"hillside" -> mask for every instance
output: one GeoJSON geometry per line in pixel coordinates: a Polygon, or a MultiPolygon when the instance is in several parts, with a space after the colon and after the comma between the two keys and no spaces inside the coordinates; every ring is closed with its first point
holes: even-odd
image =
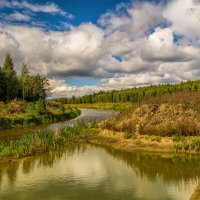
{"type": "Polygon", "coordinates": [[[146,135],[169,136],[177,135],[182,136],[197,136],[200,132],[200,114],[196,111],[190,108],[183,107],[185,106],[181,104],[173,104],[165,103],[160,105],[156,104],[144,104],[136,108],[129,112],[127,112],[112,119],[107,121],[103,126],[104,128],[116,131],[125,132],[129,133],[131,137],[131,135],[146,135]]]}

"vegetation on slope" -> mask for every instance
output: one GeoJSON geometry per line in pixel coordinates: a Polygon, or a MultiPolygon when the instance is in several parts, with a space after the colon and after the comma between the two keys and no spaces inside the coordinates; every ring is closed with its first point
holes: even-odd
{"type": "Polygon", "coordinates": [[[94,130],[97,139],[94,142],[98,144],[102,144],[121,149],[133,151],[135,150],[150,151],[162,151],[185,152],[200,152],[200,91],[186,91],[172,94],[165,94],[161,96],[145,98],[139,102],[132,103],[132,106],[120,113],[120,114],[102,122],[97,125],[94,130]]]}
{"type": "Polygon", "coordinates": [[[72,108],[63,106],[60,102],[50,101],[44,102],[43,99],[39,99],[38,101],[34,102],[29,102],[14,100],[7,103],[1,102],[0,103],[0,129],[9,128],[15,126],[36,125],[44,123],[51,123],[65,120],[74,118],[80,114],[80,110],[76,108],[72,108]]]}
{"type": "Polygon", "coordinates": [[[126,114],[120,115],[112,119],[107,121],[104,125],[105,128],[110,129],[116,131],[121,131],[126,132],[130,134],[143,135],[171,136],[175,135],[184,136],[194,136],[199,135],[200,131],[200,114],[193,110],[185,108],[183,105],[179,104],[175,105],[169,104],[163,104],[159,105],[153,104],[145,104],[139,107],[138,107],[131,112],[126,114]]]}

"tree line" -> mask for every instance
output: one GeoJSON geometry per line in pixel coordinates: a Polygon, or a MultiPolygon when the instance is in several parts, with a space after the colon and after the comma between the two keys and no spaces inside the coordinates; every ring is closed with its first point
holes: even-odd
{"type": "Polygon", "coordinates": [[[50,88],[49,84],[48,79],[39,75],[30,75],[27,65],[25,64],[22,65],[21,71],[20,75],[17,75],[16,71],[14,69],[14,64],[12,59],[10,55],[6,55],[6,56],[2,66],[0,66],[0,101],[10,101],[14,99],[21,99],[30,102],[34,102],[40,99],[45,99],[49,94],[50,96],[50,88]]]}
{"type": "Polygon", "coordinates": [[[192,81],[190,80],[188,81],[175,84],[166,84],[154,85],[143,87],[127,89],[118,90],[106,91],[101,91],[97,93],[94,93],[90,95],[86,95],[81,97],[76,97],[74,96],[70,98],[60,98],[56,100],[58,101],[65,104],[69,104],[98,103],[109,103],[114,102],[112,103],[129,102],[138,102],[146,98],[160,96],[164,94],[170,94],[180,92],[195,91],[199,91],[200,89],[200,81],[198,80],[192,81]]]}

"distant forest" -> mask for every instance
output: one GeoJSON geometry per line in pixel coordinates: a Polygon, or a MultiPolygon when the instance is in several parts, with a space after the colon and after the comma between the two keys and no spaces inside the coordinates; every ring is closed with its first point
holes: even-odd
{"type": "Polygon", "coordinates": [[[97,93],[94,93],[90,95],[86,95],[81,97],[76,97],[74,96],[70,98],[60,98],[56,100],[58,101],[65,104],[73,104],[94,103],[109,103],[114,102],[112,103],[129,102],[138,102],[146,98],[151,97],[156,97],[160,96],[164,94],[172,94],[180,92],[199,91],[200,89],[200,81],[198,80],[192,81],[188,81],[175,84],[169,84],[151,85],[151,86],[135,88],[118,90],[106,91],[101,91],[97,93]]]}
{"type": "Polygon", "coordinates": [[[16,71],[14,69],[14,64],[12,59],[10,55],[7,55],[5,59],[2,68],[0,65],[0,101],[9,101],[15,99],[20,99],[25,100],[29,102],[33,102],[38,100],[42,98],[43,99],[44,99],[50,94],[50,90],[48,81],[45,77],[41,77],[38,73],[38,75],[30,75],[27,65],[23,64],[21,70],[21,74],[17,75],[16,71]]]}

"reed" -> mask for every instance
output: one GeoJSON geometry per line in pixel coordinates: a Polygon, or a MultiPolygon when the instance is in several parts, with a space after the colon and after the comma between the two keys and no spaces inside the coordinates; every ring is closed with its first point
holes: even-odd
{"type": "Polygon", "coordinates": [[[33,133],[29,133],[25,134],[22,138],[16,141],[11,141],[8,143],[4,142],[0,142],[0,159],[13,158],[17,158],[39,154],[46,152],[49,152],[56,149],[59,149],[65,146],[67,142],[72,142],[76,140],[88,138],[87,130],[87,126],[83,124],[77,124],[79,125],[68,127],[64,127],[57,130],[50,130],[38,131],[33,133]]]}

